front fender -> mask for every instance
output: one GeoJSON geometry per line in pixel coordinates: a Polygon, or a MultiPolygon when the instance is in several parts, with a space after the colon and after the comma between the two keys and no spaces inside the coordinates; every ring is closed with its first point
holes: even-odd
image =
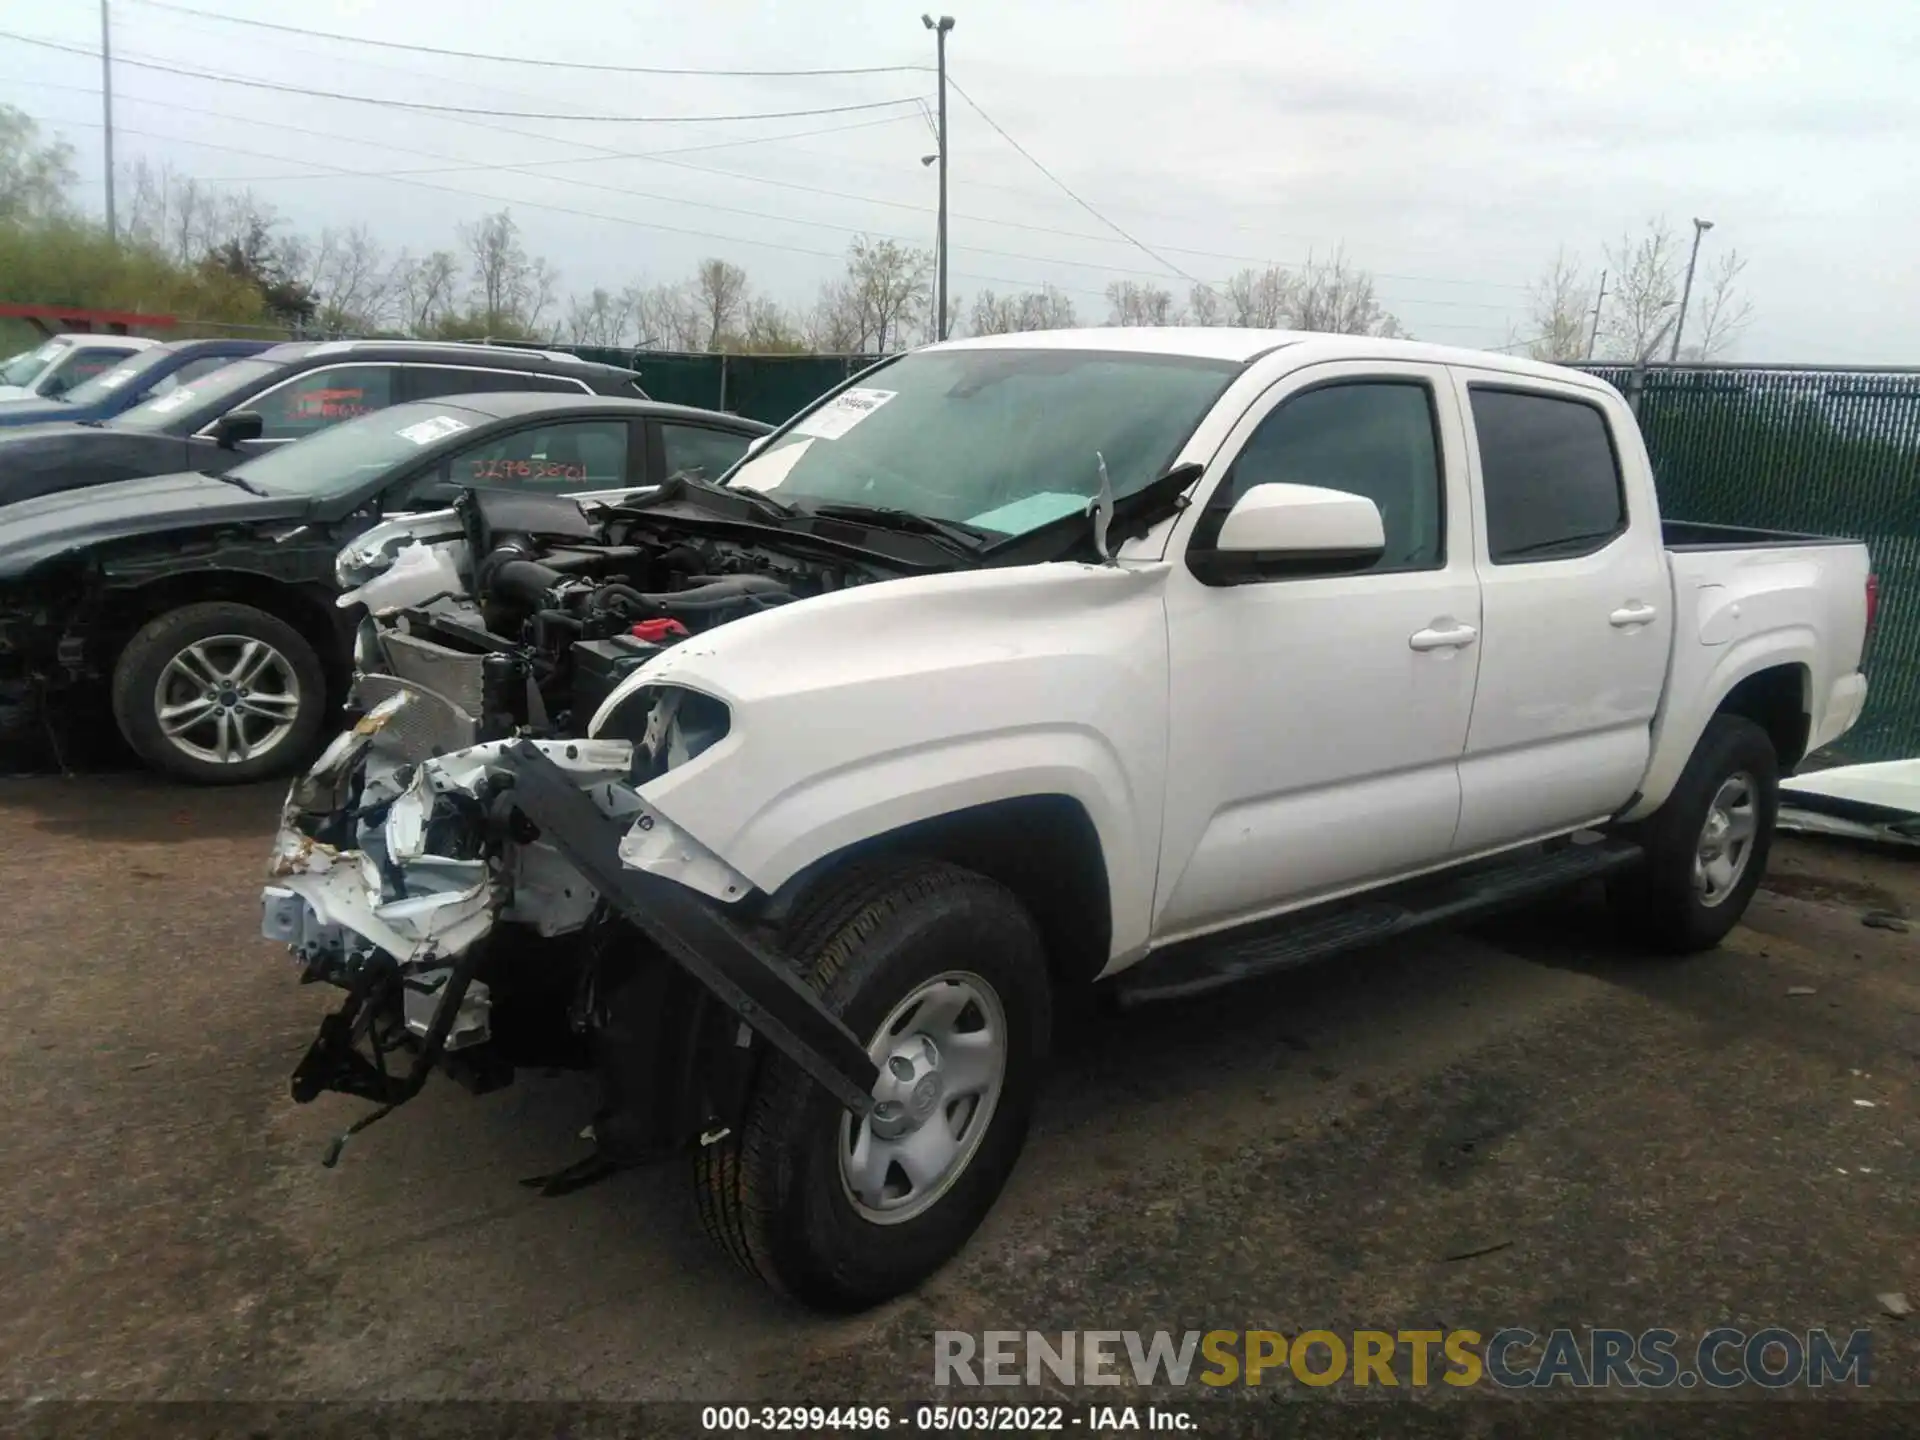
{"type": "Polygon", "coordinates": [[[697,689],[727,703],[732,716],[725,740],[642,788],[642,800],[763,891],[772,892],[814,862],[901,827],[999,801],[1063,795],[1083,806],[1099,839],[1108,880],[1114,954],[1146,944],[1165,784],[1167,652],[1161,565],[1132,568],[1061,564],[922,577],[859,587],[763,613],[682,644],[634,679],[697,689]]]}

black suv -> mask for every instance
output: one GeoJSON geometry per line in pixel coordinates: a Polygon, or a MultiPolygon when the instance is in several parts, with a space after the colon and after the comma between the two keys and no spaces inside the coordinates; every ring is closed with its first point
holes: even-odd
{"type": "Polygon", "coordinates": [[[557,352],[489,345],[381,340],[286,343],[220,368],[107,420],[26,425],[0,431],[0,519],[15,502],[83,486],[189,470],[216,474],[249,457],[307,437],[337,423],[408,401],[500,391],[530,391],[646,398],[635,373],[557,352]]]}

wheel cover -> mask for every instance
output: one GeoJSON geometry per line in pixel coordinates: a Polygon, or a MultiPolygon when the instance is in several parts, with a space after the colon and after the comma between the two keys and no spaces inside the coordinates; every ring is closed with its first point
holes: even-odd
{"type": "Polygon", "coordinates": [[[923,1214],[947,1193],[976,1153],[989,1128],[1004,1084],[1009,1045],[1006,1011],[993,987],[975,973],[946,972],[917,986],[882,1022],[868,1048],[881,1074],[872,1092],[877,1106],[869,1117],[841,1116],[838,1150],[841,1178],[847,1198],[862,1217],[877,1224],[901,1224],[923,1214]]]}
{"type": "Polygon", "coordinates": [[[151,699],[161,736],[177,751],[196,760],[215,765],[235,765],[262,757],[286,741],[298,719],[302,699],[298,677],[291,662],[269,642],[245,635],[218,635],[195,641],[177,652],[163,668],[151,699]]]}
{"type": "Polygon", "coordinates": [[[1698,840],[1692,873],[1693,889],[1704,906],[1714,907],[1724,902],[1738,886],[1749,865],[1758,829],[1758,787],[1750,774],[1741,770],[1725,778],[1708,808],[1698,840]]]}

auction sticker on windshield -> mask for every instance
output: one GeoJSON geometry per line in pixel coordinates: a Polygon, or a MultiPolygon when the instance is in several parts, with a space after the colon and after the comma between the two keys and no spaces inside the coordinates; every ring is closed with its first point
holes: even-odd
{"type": "Polygon", "coordinates": [[[842,392],[827,404],[794,425],[792,433],[827,439],[841,438],[855,426],[893,398],[898,392],[876,389],[854,388],[842,392]]]}
{"type": "Polygon", "coordinates": [[[419,446],[424,446],[467,429],[468,425],[450,416],[440,415],[400,429],[396,434],[419,446]]]}
{"type": "Polygon", "coordinates": [[[99,376],[97,382],[102,389],[112,390],[117,388],[137,373],[140,367],[136,364],[126,364],[99,376]]]}
{"type": "Polygon", "coordinates": [[[146,408],[150,414],[168,414],[183,407],[193,399],[195,393],[192,389],[183,387],[175,390],[161,397],[148,402],[146,408]]]}

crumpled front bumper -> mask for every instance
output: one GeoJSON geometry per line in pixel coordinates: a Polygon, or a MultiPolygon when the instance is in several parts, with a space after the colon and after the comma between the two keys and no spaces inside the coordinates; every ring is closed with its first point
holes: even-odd
{"type": "Polygon", "coordinates": [[[391,742],[412,699],[404,692],[385,699],[344,735],[290,789],[262,897],[264,934],[288,945],[307,979],[330,982],[348,991],[340,1011],[328,1017],[293,1079],[293,1097],[301,1103],[329,1090],[372,1098],[383,1105],[362,1126],[418,1092],[434,1064],[470,1060],[479,1072],[488,1069],[492,997],[475,972],[498,925],[511,922],[553,936],[584,927],[604,906],[858,1114],[869,1112],[877,1073],[865,1047],[752,928],[725,913],[714,892],[737,896],[748,883],[648,806],[630,782],[634,747],[624,740],[491,741],[427,760],[407,760],[391,742]],[[386,1060],[402,1049],[415,1057],[404,1076],[389,1073],[386,1060]]]}
{"type": "MultiPolygon", "coordinates": [[[[329,1089],[394,1104],[411,1097],[434,1063],[485,1046],[492,1036],[492,994],[474,974],[485,944],[502,921],[525,923],[540,934],[561,934],[587,923],[600,898],[538,837],[514,838],[500,806],[488,807],[501,785],[498,744],[475,746],[447,757],[414,760],[404,735],[407,710],[431,700],[402,691],[381,702],[336,741],[289,789],[261,897],[263,935],[286,944],[306,980],[334,984],[348,993],[340,1012],[328,1019],[294,1076],[294,1098],[303,1102],[329,1089]],[[386,1062],[405,1050],[415,1057],[408,1074],[391,1074],[386,1062]]],[[[626,742],[544,742],[579,784],[595,784],[603,807],[615,813],[635,800],[619,784],[632,759],[626,742]]]]}

